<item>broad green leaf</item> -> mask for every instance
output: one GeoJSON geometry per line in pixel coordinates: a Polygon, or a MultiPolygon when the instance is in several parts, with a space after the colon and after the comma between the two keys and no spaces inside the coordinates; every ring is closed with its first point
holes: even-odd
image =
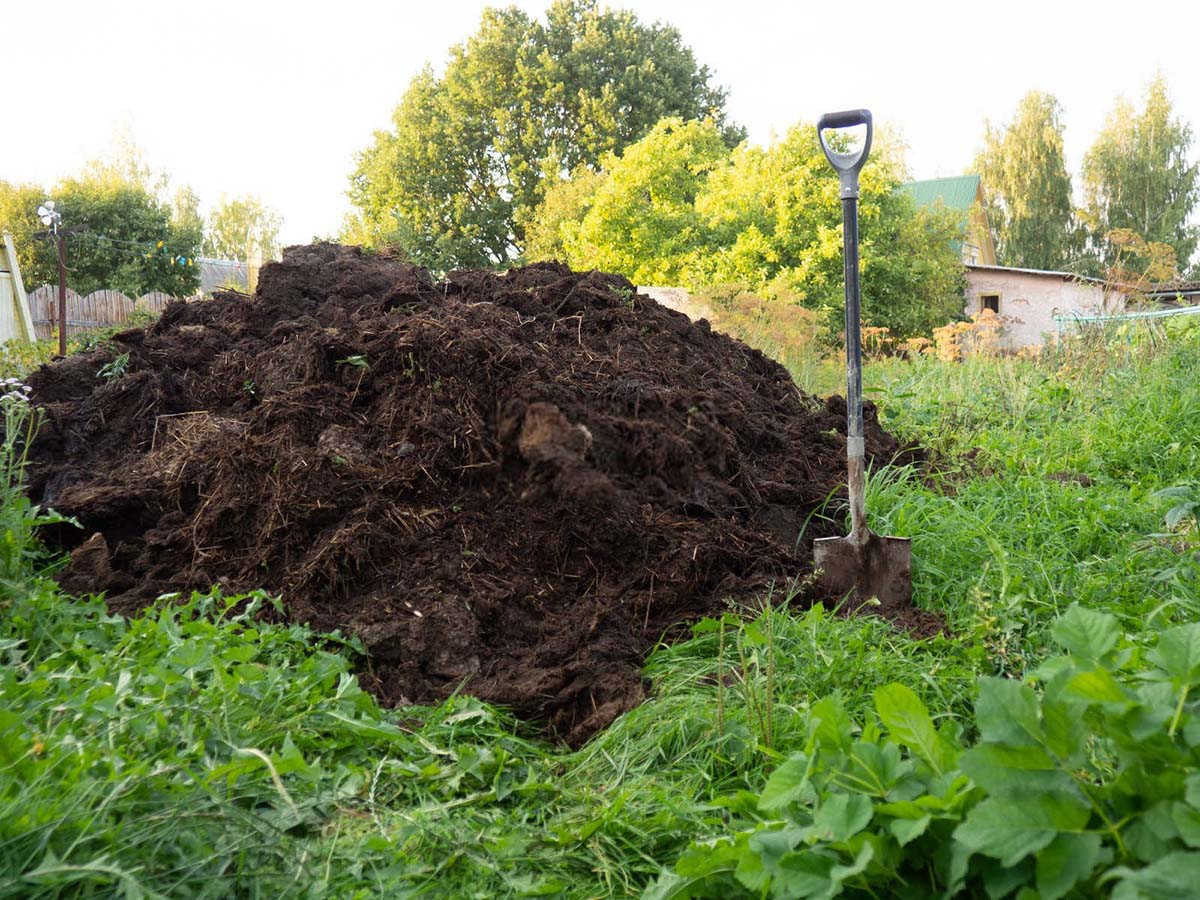
{"type": "Polygon", "coordinates": [[[1135,888],[1143,894],[1152,897],[1188,898],[1195,897],[1200,886],[1200,852],[1177,851],[1163,856],[1144,868],[1135,870],[1127,867],[1117,867],[1106,873],[1101,882],[1119,879],[1121,885],[1135,888]]]}
{"type": "Polygon", "coordinates": [[[1126,846],[1135,858],[1144,862],[1148,862],[1158,859],[1167,853],[1170,848],[1169,843],[1161,838],[1144,821],[1135,821],[1124,829],[1123,839],[1126,846]]]}
{"type": "Polygon", "coordinates": [[[313,770],[304,759],[303,755],[296,746],[289,733],[285,737],[283,745],[278,755],[272,758],[276,772],[280,776],[297,772],[312,774],[313,770]]]}
{"type": "Polygon", "coordinates": [[[1090,875],[1098,860],[1102,837],[1097,833],[1074,834],[1060,833],[1052,842],[1038,853],[1036,859],[1036,884],[1042,900],[1056,900],[1064,895],[1079,882],[1090,875]]]}
{"type": "Polygon", "coordinates": [[[1200,847],[1200,811],[1188,804],[1176,802],[1172,804],[1171,811],[1172,820],[1176,826],[1183,841],[1190,847],[1200,847]]]}
{"type": "Polygon", "coordinates": [[[1041,708],[1046,747],[1064,762],[1075,761],[1083,751],[1087,730],[1080,727],[1080,718],[1085,707],[1084,701],[1058,693],[1051,695],[1048,688],[1048,694],[1043,697],[1041,708]]]}
{"type": "Polygon", "coordinates": [[[804,840],[806,830],[798,828],[783,828],[781,829],[761,829],[753,833],[748,840],[748,847],[760,856],[770,869],[783,855],[796,848],[804,840]]]}
{"type": "Polygon", "coordinates": [[[1074,791],[1073,782],[1069,774],[1059,770],[1054,760],[1041,747],[1011,747],[998,744],[980,744],[963,754],[959,762],[960,768],[978,785],[992,795],[1009,795],[1020,797],[1032,791],[1074,791]]]}
{"type": "Polygon", "coordinates": [[[1014,865],[1022,859],[1048,845],[1059,831],[1078,831],[1084,828],[1090,815],[1090,807],[1076,796],[1057,793],[1032,794],[1021,800],[1002,798],[987,798],[971,810],[964,822],[955,829],[953,836],[973,851],[998,859],[1006,866],[1014,865]]]}
{"type": "Polygon", "coordinates": [[[986,894],[990,898],[1001,898],[1010,897],[1015,890],[1034,881],[1034,868],[1032,859],[1027,859],[1014,866],[1004,865],[994,860],[988,860],[979,866],[986,894]]]}
{"type": "Polygon", "coordinates": [[[683,900],[693,896],[693,889],[704,879],[698,878],[686,878],[669,870],[664,870],[659,874],[658,878],[645,889],[641,896],[640,900],[683,900]]]}
{"type": "Polygon", "coordinates": [[[839,885],[848,878],[862,873],[873,858],[875,853],[874,846],[869,841],[863,843],[851,864],[835,866],[831,872],[832,879],[839,885]]]}
{"type": "Polygon", "coordinates": [[[987,677],[979,679],[979,695],[975,702],[976,720],[982,740],[1013,745],[1035,745],[1043,741],[1043,728],[1039,719],[1038,702],[1032,688],[1016,680],[992,677],[987,677]]]}
{"type": "Polygon", "coordinates": [[[876,690],[874,694],[876,708],[880,718],[893,738],[924,760],[939,774],[953,766],[956,752],[937,731],[925,706],[911,689],[897,683],[891,683],[876,690]]]}
{"type": "Polygon", "coordinates": [[[714,798],[711,802],[714,807],[726,809],[735,815],[750,817],[758,809],[759,795],[743,789],[732,794],[722,795],[714,798]]]}
{"type": "Polygon", "coordinates": [[[1052,627],[1052,635],[1070,654],[1084,661],[1096,662],[1116,645],[1119,634],[1116,616],[1088,609],[1073,604],[1068,610],[1056,620],[1052,627]]]}
{"type": "Polygon", "coordinates": [[[919,818],[914,819],[902,818],[893,819],[888,825],[889,830],[902,847],[925,832],[932,820],[931,816],[927,814],[919,818]]]}
{"type": "Polygon", "coordinates": [[[1063,674],[1072,670],[1075,665],[1070,656],[1054,656],[1040,664],[1029,673],[1030,677],[1044,684],[1048,684],[1063,674]]]}
{"type": "Polygon", "coordinates": [[[791,852],[780,860],[778,869],[774,879],[772,895],[777,898],[793,898],[832,897],[838,884],[831,877],[837,861],[832,857],[812,851],[791,852]]]}
{"type": "Polygon", "coordinates": [[[952,841],[941,844],[937,857],[940,866],[945,873],[947,896],[954,896],[963,886],[970,865],[971,850],[960,842],[956,841],[952,841]]]}
{"type": "Polygon", "coordinates": [[[912,771],[912,762],[902,758],[899,746],[893,742],[875,743],[857,741],[852,745],[850,757],[845,770],[847,776],[855,782],[862,791],[882,796],[889,793],[898,782],[912,771]]]}
{"type": "Polygon", "coordinates": [[[765,812],[775,812],[800,798],[809,786],[808,773],[810,762],[809,757],[802,752],[794,754],[777,767],[768,779],[759,798],[759,808],[765,812]]]}
{"type": "Polygon", "coordinates": [[[1192,623],[1168,629],[1161,634],[1157,646],[1146,655],[1148,659],[1168,674],[1178,687],[1190,687],[1200,682],[1200,623],[1192,623]]]}
{"type": "Polygon", "coordinates": [[[1168,841],[1179,837],[1178,828],[1171,814],[1171,801],[1161,800],[1144,811],[1140,820],[1156,835],[1164,841],[1168,841]]]}
{"type": "Polygon", "coordinates": [[[875,809],[877,814],[906,819],[919,819],[930,813],[929,809],[915,801],[907,800],[880,804],[875,809]]]}
{"type": "Polygon", "coordinates": [[[862,830],[871,820],[873,809],[870,799],[862,794],[837,793],[827,797],[815,813],[813,823],[809,830],[809,836],[823,841],[834,842],[845,841],[862,830]]]}
{"type": "Polygon", "coordinates": [[[1134,692],[1137,699],[1137,705],[1126,714],[1123,720],[1132,738],[1137,742],[1145,741],[1166,733],[1170,721],[1174,713],[1177,695],[1170,682],[1163,680],[1143,684],[1137,687],[1134,692]]]}
{"type": "Polygon", "coordinates": [[[703,878],[722,871],[732,872],[744,854],[749,853],[745,835],[734,838],[724,838],[701,842],[692,842],[681,855],[675,866],[675,872],[686,878],[703,878]]]}
{"type": "Polygon", "coordinates": [[[851,742],[853,723],[839,698],[832,696],[827,696],[813,704],[810,715],[817,723],[814,734],[819,746],[844,752],[848,751],[851,742]]]}
{"type": "Polygon", "coordinates": [[[1187,776],[1186,781],[1186,792],[1185,797],[1188,803],[1200,810],[1200,773],[1194,773],[1187,776]]]}
{"type": "Polygon", "coordinates": [[[765,861],[753,846],[747,846],[738,859],[734,872],[737,881],[747,889],[761,895],[771,883],[772,876],[765,861]]]}
{"type": "Polygon", "coordinates": [[[761,829],[750,835],[740,856],[735,872],[738,881],[750,890],[761,893],[773,882],[778,887],[778,880],[785,860],[796,855],[793,851],[801,842],[804,836],[803,830],[795,828],[779,829],[761,829]]]}
{"type": "Polygon", "coordinates": [[[1096,668],[1090,670],[1078,672],[1068,680],[1065,690],[1071,694],[1091,702],[1105,704],[1127,704],[1131,702],[1129,695],[1106,668],[1096,668]]]}

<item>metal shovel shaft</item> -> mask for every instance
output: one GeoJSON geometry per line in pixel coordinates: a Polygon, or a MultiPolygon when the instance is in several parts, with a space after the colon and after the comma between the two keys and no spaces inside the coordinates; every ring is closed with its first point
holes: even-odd
{"type": "Polygon", "coordinates": [[[843,182],[842,197],[844,248],[846,370],[847,384],[847,454],[848,490],[851,518],[850,541],[860,545],[867,540],[865,505],[865,449],[862,402],[862,365],[861,348],[857,202],[857,172],[850,193],[843,182]]]}

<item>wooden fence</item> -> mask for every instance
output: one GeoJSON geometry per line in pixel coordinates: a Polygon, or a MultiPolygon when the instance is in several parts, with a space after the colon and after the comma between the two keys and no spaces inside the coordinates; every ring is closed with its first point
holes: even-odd
{"type": "MultiPolygon", "coordinates": [[[[153,292],[142,295],[135,302],[119,291],[101,289],[86,296],[81,296],[68,288],[66,294],[67,332],[69,336],[85,331],[119,325],[126,323],[135,310],[141,310],[159,315],[175,297],[162,292],[153,292]]],[[[57,333],[58,311],[58,293],[56,285],[43,285],[28,294],[29,308],[38,339],[48,339],[57,333]]]]}

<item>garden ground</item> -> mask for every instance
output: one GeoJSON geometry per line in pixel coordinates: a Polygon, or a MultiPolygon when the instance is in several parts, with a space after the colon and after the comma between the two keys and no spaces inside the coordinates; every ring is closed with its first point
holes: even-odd
{"type": "MultiPolygon", "coordinates": [[[[867,499],[878,531],[913,537],[914,594],[922,608],[946,616],[950,634],[916,641],[880,620],[766,603],[757,616],[714,615],[693,626],[691,639],[655,650],[645,666],[651,696],[575,752],[545,743],[502,711],[461,695],[435,706],[382,712],[350,673],[362,648],[352,639],[257,621],[254,602],[202,597],[130,620],[108,616],[99,601],[66,599],[50,580],[31,533],[37,518],[14,481],[19,460],[9,460],[3,511],[0,752],[0,894],[58,896],[123,890],[129,895],[688,896],[829,896],[839,890],[907,893],[1122,891],[1128,896],[1178,896],[1197,876],[1198,723],[1190,693],[1200,678],[1197,539],[1200,334],[1183,330],[1074,345],[1041,359],[893,360],[869,364],[866,383],[887,427],[934,451],[934,467],[877,469],[867,499]],[[1054,730],[1057,721],[1071,721],[1077,745],[1054,730]]],[[[804,372],[805,386],[836,388],[836,367],[812,364],[804,372]]]]}

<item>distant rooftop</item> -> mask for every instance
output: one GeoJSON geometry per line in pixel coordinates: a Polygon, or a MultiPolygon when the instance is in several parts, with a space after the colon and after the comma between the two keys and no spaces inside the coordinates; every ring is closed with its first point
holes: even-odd
{"type": "Polygon", "coordinates": [[[980,175],[974,174],[910,182],[900,186],[900,189],[911,196],[918,207],[933,206],[939,199],[947,208],[959,210],[966,214],[975,202],[980,188],[980,175]]]}

